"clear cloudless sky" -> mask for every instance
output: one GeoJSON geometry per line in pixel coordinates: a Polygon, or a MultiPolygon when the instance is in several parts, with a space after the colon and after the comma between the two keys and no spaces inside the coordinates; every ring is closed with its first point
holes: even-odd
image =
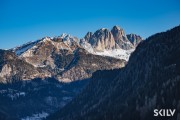
{"type": "Polygon", "coordinates": [[[114,25],[118,25],[125,30],[126,33],[135,33],[142,36],[144,39],[151,35],[158,32],[165,31],[176,26],[180,24],[180,0],[87,0],[23,0],[0,0],[0,49],[8,49],[20,45],[29,41],[33,41],[39,39],[43,37],[48,36],[52,37],[61,35],[63,33],[67,33],[77,37],[81,38],[89,31],[94,32],[100,28],[106,28],[111,29],[114,25]]]}

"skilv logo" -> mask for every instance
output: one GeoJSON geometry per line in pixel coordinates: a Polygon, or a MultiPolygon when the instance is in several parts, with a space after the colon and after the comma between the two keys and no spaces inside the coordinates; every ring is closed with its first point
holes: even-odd
{"type": "Polygon", "coordinates": [[[154,109],[154,116],[173,116],[175,113],[176,109],[163,109],[157,110],[159,109],[154,109]]]}

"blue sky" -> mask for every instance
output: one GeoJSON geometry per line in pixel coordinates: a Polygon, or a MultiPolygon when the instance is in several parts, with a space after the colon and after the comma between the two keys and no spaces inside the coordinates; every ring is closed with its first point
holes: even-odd
{"type": "Polygon", "coordinates": [[[135,33],[145,38],[157,32],[164,31],[180,24],[180,0],[108,0],[91,0],[87,1],[83,0],[0,0],[0,49],[8,49],[27,42],[39,39],[45,36],[49,36],[51,37],[58,36],[63,33],[67,33],[77,37],[81,38],[89,31],[95,32],[98,28],[106,28],[111,29],[114,25],[118,25],[125,30],[126,33],[135,33]]]}

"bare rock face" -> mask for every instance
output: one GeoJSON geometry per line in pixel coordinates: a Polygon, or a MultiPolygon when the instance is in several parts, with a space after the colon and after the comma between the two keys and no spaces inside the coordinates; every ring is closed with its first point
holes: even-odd
{"type": "Polygon", "coordinates": [[[91,38],[93,34],[92,32],[88,32],[85,36],[84,39],[88,41],[88,43],[91,38]]]}
{"type": "Polygon", "coordinates": [[[11,67],[7,64],[5,64],[2,68],[0,75],[1,79],[2,78],[10,77],[12,71],[11,67]]]}
{"type": "Polygon", "coordinates": [[[128,34],[127,37],[132,44],[136,47],[142,40],[143,42],[143,40],[139,35],[133,34],[128,34]]]}
{"type": "Polygon", "coordinates": [[[115,41],[117,45],[116,48],[121,48],[127,50],[135,48],[134,47],[128,39],[124,31],[124,30],[117,26],[114,26],[111,31],[111,32],[113,35],[115,41]]]}
{"type": "Polygon", "coordinates": [[[1,54],[0,63],[0,82],[6,83],[9,82],[15,82],[19,80],[28,80],[36,78],[50,77],[51,76],[47,73],[49,72],[44,72],[37,68],[36,68],[32,65],[20,59],[13,53],[9,51],[1,50],[0,51],[0,56],[1,54]]]}
{"type": "Polygon", "coordinates": [[[110,49],[115,48],[115,42],[113,36],[109,30],[104,28],[101,29],[96,31],[93,35],[89,33],[87,37],[86,35],[85,38],[92,46],[96,51],[102,51],[106,49],[110,49]]]}
{"type": "Polygon", "coordinates": [[[121,68],[125,66],[126,62],[125,60],[121,60],[109,57],[104,57],[96,55],[90,54],[83,49],[82,50],[81,48],[76,51],[75,56],[76,56],[73,61],[74,62],[72,66],[71,66],[66,70],[62,72],[62,76],[61,77],[66,80],[71,81],[77,80],[77,79],[81,80],[83,79],[90,78],[95,71],[100,70],[104,70],[104,69],[108,70],[112,69],[121,68]]]}
{"type": "MultiPolygon", "coordinates": [[[[26,51],[23,52],[19,57],[36,67],[49,67],[53,69],[57,66],[54,64],[55,62],[53,57],[55,53],[56,54],[60,55],[62,52],[67,51],[66,54],[73,54],[73,51],[79,46],[76,41],[77,41],[77,39],[69,36],[70,35],[66,35],[65,37],[64,33],[62,36],[55,38],[52,39],[48,37],[43,38],[38,42],[26,51]]],[[[16,51],[18,51],[17,49],[16,51]]]]}
{"type": "MultiPolygon", "coordinates": [[[[123,29],[117,26],[114,26],[110,32],[108,29],[103,28],[98,30],[93,34],[92,32],[88,32],[85,36],[84,38],[85,42],[91,45],[95,52],[96,51],[102,51],[106,50],[121,49],[126,50],[135,49],[135,48],[142,40],[142,39],[139,35],[138,37],[135,33],[131,38],[129,35],[127,37],[123,29]]],[[[89,46],[88,48],[90,48],[89,46]]]]}
{"type": "Polygon", "coordinates": [[[125,33],[123,29],[122,29],[118,26],[114,26],[111,31],[111,33],[112,33],[115,40],[117,43],[117,40],[122,39],[124,41],[128,41],[128,40],[125,33]]]}

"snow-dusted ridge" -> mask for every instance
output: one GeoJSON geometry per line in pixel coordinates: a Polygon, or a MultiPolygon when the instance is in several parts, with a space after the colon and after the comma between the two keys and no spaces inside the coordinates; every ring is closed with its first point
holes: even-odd
{"type": "MultiPolygon", "coordinates": [[[[60,36],[56,37],[45,37],[41,39],[35,41],[31,41],[27,43],[20,46],[14,47],[16,48],[11,49],[9,49],[17,54],[15,55],[21,56],[19,55],[23,56],[21,55],[27,56],[25,55],[30,54],[30,51],[34,51],[37,47],[37,44],[40,43],[46,42],[49,41],[54,45],[54,43],[53,39],[58,38],[64,39],[63,40],[63,42],[68,45],[72,45],[70,44],[74,41],[74,37],[68,34],[64,33],[60,36]]],[[[63,49],[65,48],[60,47],[63,49]]]]}
{"type": "Polygon", "coordinates": [[[126,50],[120,49],[114,49],[112,50],[106,50],[102,52],[94,52],[93,54],[104,56],[115,57],[113,58],[123,59],[127,61],[128,61],[131,54],[135,49],[126,50]]]}
{"type": "MultiPolygon", "coordinates": [[[[83,39],[82,38],[79,42],[78,38],[74,37],[69,34],[63,33],[63,34],[57,37],[45,37],[41,39],[36,41],[32,41],[12,49],[10,49],[16,53],[16,55],[23,57],[28,57],[34,55],[32,54],[37,48],[37,44],[39,44],[45,42],[50,42],[59,49],[69,49],[71,45],[75,42],[85,49],[90,53],[96,55],[106,56],[113,57],[119,59],[123,59],[127,61],[128,61],[129,57],[134,50],[135,49],[125,50],[120,48],[118,49],[105,49],[104,51],[98,52],[100,51],[95,51],[93,47],[88,42],[83,39]],[[66,46],[59,45],[58,43],[53,40],[56,39],[60,39],[58,38],[62,39],[62,41],[66,46]]],[[[99,30],[104,30],[107,28],[102,28],[99,30]]],[[[126,43],[129,44],[131,43],[126,43]]]]}
{"type": "Polygon", "coordinates": [[[16,53],[16,55],[20,55],[26,51],[31,48],[37,43],[41,40],[36,40],[38,41],[31,41],[27,43],[20,46],[16,47],[12,49],[10,49],[16,53]]]}
{"type": "Polygon", "coordinates": [[[90,53],[95,55],[106,56],[113,57],[119,59],[123,59],[127,61],[128,61],[131,54],[135,49],[125,50],[120,48],[118,49],[106,49],[103,51],[95,51],[92,46],[83,39],[81,39],[80,45],[90,53]]]}

